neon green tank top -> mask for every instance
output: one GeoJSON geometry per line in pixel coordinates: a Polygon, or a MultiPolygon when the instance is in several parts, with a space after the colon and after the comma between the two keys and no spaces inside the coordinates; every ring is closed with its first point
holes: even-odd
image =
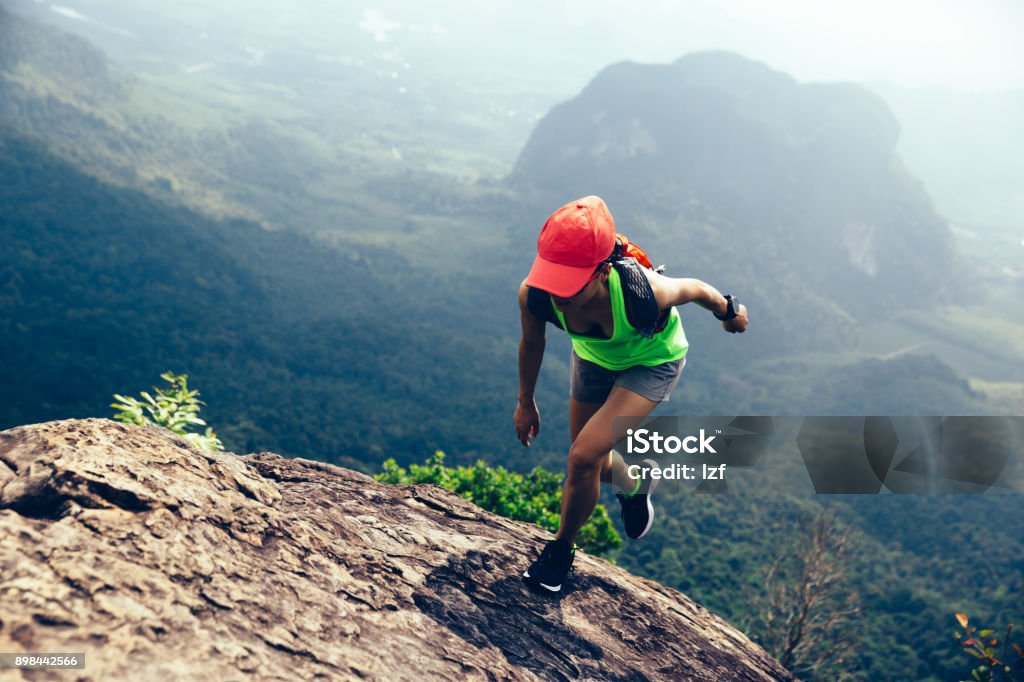
{"type": "Polygon", "coordinates": [[[653,366],[677,360],[685,356],[689,347],[678,311],[672,307],[666,327],[649,339],[641,334],[628,322],[618,273],[614,267],[610,271],[608,281],[613,320],[613,332],[610,339],[602,339],[570,332],[561,311],[553,306],[555,313],[569,337],[578,356],[613,371],[623,370],[636,365],[653,366]]]}

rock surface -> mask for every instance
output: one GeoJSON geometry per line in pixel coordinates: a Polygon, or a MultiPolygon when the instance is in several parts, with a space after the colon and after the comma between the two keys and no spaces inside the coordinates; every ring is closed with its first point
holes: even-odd
{"type": "Polygon", "coordinates": [[[317,462],[262,453],[243,456],[198,451],[169,431],[90,418],[29,425],[0,432],[0,652],[86,652],[86,668],[75,671],[0,671],[0,678],[44,680],[211,679],[538,680],[791,680],[789,673],[736,629],[683,595],[579,551],[569,590],[558,600],[534,595],[519,577],[548,534],[536,526],[494,516],[438,486],[387,486],[359,473],[317,462]]]}

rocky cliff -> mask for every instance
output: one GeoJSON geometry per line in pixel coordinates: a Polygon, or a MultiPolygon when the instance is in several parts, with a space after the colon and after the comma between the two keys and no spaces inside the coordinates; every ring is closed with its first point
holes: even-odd
{"type": "Polygon", "coordinates": [[[682,594],[631,574],[605,561],[578,552],[573,584],[556,601],[527,591],[518,578],[547,534],[537,527],[490,514],[436,486],[389,486],[350,470],[266,452],[244,456],[202,452],[166,430],[129,426],[101,418],[28,425],[0,432],[0,652],[85,652],[86,668],[73,672],[0,672],[27,679],[254,679],[505,680],[560,679],[659,680],[792,680],[780,665],[738,631],[682,594]]]}

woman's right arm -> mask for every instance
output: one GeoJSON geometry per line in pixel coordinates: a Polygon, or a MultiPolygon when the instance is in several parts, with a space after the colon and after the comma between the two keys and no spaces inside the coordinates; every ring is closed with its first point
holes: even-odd
{"type": "Polygon", "coordinates": [[[526,447],[530,447],[530,440],[539,434],[540,422],[539,411],[536,405],[534,394],[546,344],[545,331],[545,322],[537,318],[529,311],[527,303],[528,288],[524,281],[520,286],[518,295],[522,332],[518,355],[519,387],[518,398],[514,418],[517,437],[526,447]]]}

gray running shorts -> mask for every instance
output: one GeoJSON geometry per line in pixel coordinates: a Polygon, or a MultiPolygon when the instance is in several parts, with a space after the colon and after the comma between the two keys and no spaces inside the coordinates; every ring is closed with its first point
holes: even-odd
{"type": "Polygon", "coordinates": [[[652,366],[637,365],[624,370],[614,371],[579,357],[573,348],[570,359],[570,396],[577,401],[587,403],[604,403],[614,386],[620,386],[629,389],[654,402],[669,401],[671,392],[678,383],[686,360],[685,356],[679,360],[652,366]]]}

